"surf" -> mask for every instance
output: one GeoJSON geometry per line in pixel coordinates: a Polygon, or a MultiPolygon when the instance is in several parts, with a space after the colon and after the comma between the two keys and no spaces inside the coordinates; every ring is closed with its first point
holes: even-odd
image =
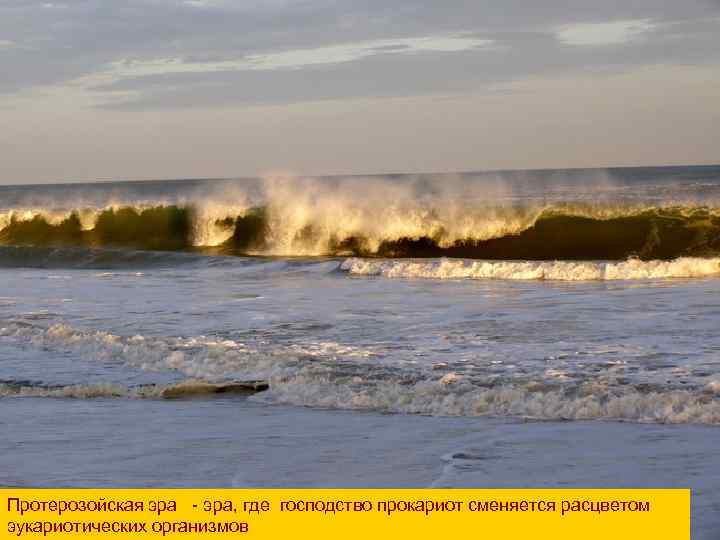
{"type": "Polygon", "coordinates": [[[397,209],[377,209],[375,220],[353,207],[340,211],[309,213],[291,204],[287,207],[253,206],[238,214],[236,209],[217,208],[211,217],[197,207],[171,205],[106,208],[93,212],[80,209],[68,211],[63,217],[41,209],[30,212],[8,211],[0,222],[0,244],[10,246],[195,252],[210,255],[311,256],[351,256],[393,258],[430,258],[447,257],[473,259],[546,261],[553,260],[669,260],[682,257],[714,257],[720,255],[720,213],[717,208],[704,206],[645,207],[641,208],[598,205],[553,205],[545,207],[491,207],[469,208],[462,212],[416,207],[402,212],[397,209]]]}
{"type": "Polygon", "coordinates": [[[340,265],[340,270],[354,276],[375,276],[389,278],[449,280],[447,279],[495,279],[535,281],[539,280],[560,281],[593,281],[640,280],[682,278],[698,278],[720,276],[720,257],[698,258],[683,257],[669,261],[658,260],[646,261],[635,259],[618,262],[568,261],[481,261],[444,259],[427,261],[411,260],[406,261],[348,258],[340,265]]]}

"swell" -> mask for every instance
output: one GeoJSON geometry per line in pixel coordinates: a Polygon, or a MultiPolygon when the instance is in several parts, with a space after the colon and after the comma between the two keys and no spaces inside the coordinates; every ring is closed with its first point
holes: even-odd
{"type": "Polygon", "coordinates": [[[191,253],[152,251],[146,251],[131,249],[93,249],[75,246],[56,247],[50,246],[12,245],[8,246],[0,246],[0,268],[92,269],[100,269],[104,270],[125,269],[170,268],[192,265],[211,266],[227,265],[231,262],[223,258],[201,256],[191,253]]]}
{"type": "Polygon", "coordinates": [[[190,251],[216,255],[349,256],[395,258],[448,257],[493,260],[622,260],[630,257],[645,260],[668,260],[680,257],[712,257],[720,255],[720,214],[715,208],[702,206],[630,207],[555,204],[547,207],[494,207],[457,210],[417,208],[378,209],[374,220],[364,209],[361,216],[353,215],[351,208],[313,213],[293,206],[279,207],[275,205],[207,210],[199,207],[170,205],[110,207],[98,210],[73,210],[62,214],[44,210],[24,211],[11,210],[0,216],[0,243],[9,246],[96,248],[115,248],[128,250],[190,251]]]}

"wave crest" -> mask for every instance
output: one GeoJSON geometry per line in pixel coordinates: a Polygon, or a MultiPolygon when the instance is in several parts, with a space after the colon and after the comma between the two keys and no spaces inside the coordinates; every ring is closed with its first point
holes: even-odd
{"type": "Polygon", "coordinates": [[[626,171],[618,178],[600,171],[503,174],[303,178],[274,176],[261,179],[231,182],[120,183],[80,187],[52,186],[45,191],[14,188],[6,192],[6,208],[0,208],[0,243],[10,245],[106,247],[155,250],[193,250],[252,255],[305,256],[452,257],[497,260],[620,260],[633,256],[644,260],[720,256],[720,185],[716,169],[662,170],[626,171]]]}
{"type": "Polygon", "coordinates": [[[685,257],[711,257],[720,255],[720,215],[714,208],[696,207],[640,208],[624,207],[555,205],[548,207],[506,207],[434,209],[430,207],[405,207],[389,205],[371,212],[368,208],[341,205],[327,208],[289,203],[286,207],[275,204],[245,208],[215,206],[211,211],[196,206],[113,207],[95,211],[75,210],[63,215],[45,211],[6,212],[0,220],[0,243],[6,245],[196,251],[230,255],[335,256],[349,255],[394,258],[431,257],[452,257],[497,260],[617,260],[634,257],[646,260],[685,257]]]}

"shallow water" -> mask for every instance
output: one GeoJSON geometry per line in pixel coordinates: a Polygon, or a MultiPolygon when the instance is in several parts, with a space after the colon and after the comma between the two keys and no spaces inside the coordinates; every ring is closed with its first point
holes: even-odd
{"type": "Polygon", "coordinates": [[[693,495],[692,539],[714,540],[720,527],[720,499],[717,494],[718,447],[720,431],[709,426],[638,424],[606,422],[522,422],[503,419],[393,415],[261,405],[248,400],[229,398],[184,401],[90,400],[62,400],[42,398],[25,398],[4,401],[0,429],[8,428],[0,444],[0,484],[22,486],[337,487],[692,487],[693,495]]]}
{"type": "Polygon", "coordinates": [[[342,260],[231,259],[216,267],[207,264],[104,272],[75,269],[28,269],[0,270],[4,278],[0,290],[0,351],[3,395],[134,396],[135,387],[197,379],[217,381],[269,379],[272,390],[253,399],[272,403],[389,412],[471,416],[493,415],[545,419],[619,419],[643,422],[720,423],[719,335],[716,330],[720,305],[715,278],[694,279],[560,282],[546,281],[396,279],[356,276],[340,270],[342,260]]]}

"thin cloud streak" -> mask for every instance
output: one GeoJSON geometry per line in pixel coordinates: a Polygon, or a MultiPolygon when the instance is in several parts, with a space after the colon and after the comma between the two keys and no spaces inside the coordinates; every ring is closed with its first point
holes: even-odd
{"type": "Polygon", "coordinates": [[[255,71],[289,69],[299,69],[311,66],[346,63],[381,54],[406,54],[428,52],[459,52],[493,45],[493,40],[476,38],[469,35],[458,34],[447,36],[431,36],[412,38],[387,39],[341,44],[317,48],[299,49],[268,53],[251,54],[238,59],[213,62],[188,62],[181,58],[168,58],[149,60],[141,60],[125,59],[111,63],[111,67],[106,73],[110,79],[170,74],[193,73],[207,73],[237,71],[255,71]]]}
{"type": "Polygon", "coordinates": [[[556,30],[555,37],[562,43],[567,45],[584,46],[618,45],[630,42],[655,29],[656,25],[649,20],[622,20],[598,23],[581,23],[564,26],[556,30]]]}

